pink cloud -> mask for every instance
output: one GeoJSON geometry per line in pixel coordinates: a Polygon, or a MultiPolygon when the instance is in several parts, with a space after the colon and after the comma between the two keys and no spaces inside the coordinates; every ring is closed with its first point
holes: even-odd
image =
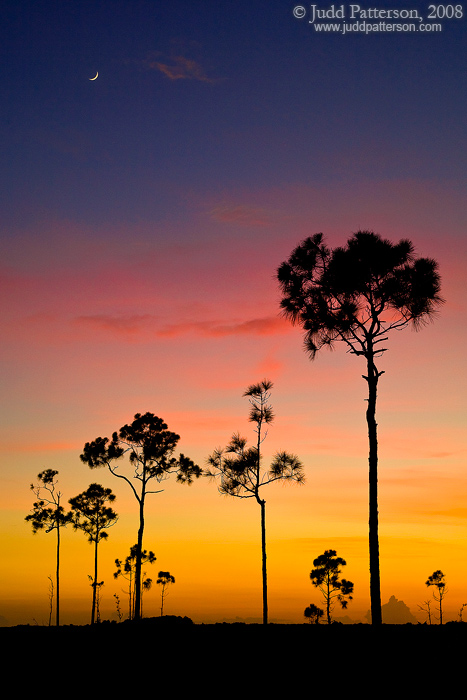
{"type": "Polygon", "coordinates": [[[260,376],[266,376],[271,377],[276,375],[282,371],[284,367],[284,363],[278,360],[271,355],[269,355],[257,363],[256,369],[256,373],[260,376]]]}
{"type": "Polygon", "coordinates": [[[253,319],[237,323],[227,324],[215,324],[212,322],[203,322],[172,324],[165,326],[157,335],[171,337],[188,333],[195,333],[212,337],[221,337],[233,335],[273,335],[287,332],[291,328],[290,324],[284,319],[280,317],[267,317],[253,319]]]}
{"type": "Polygon", "coordinates": [[[145,65],[151,69],[157,70],[162,73],[171,80],[179,80],[194,79],[203,82],[211,83],[216,81],[208,77],[199,63],[182,55],[177,55],[163,61],[151,57],[146,60],[145,65]]]}

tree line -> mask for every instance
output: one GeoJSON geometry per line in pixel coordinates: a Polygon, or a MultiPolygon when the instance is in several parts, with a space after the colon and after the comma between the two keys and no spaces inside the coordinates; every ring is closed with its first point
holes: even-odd
{"type": "MultiPolygon", "coordinates": [[[[384,370],[379,369],[379,360],[387,350],[385,346],[391,332],[411,325],[417,329],[430,320],[443,301],[440,295],[440,277],[436,260],[415,257],[413,244],[405,238],[394,244],[371,231],[357,231],[348,240],[346,246],[329,249],[321,232],[306,238],[277,269],[276,276],[282,296],[279,307],[287,319],[303,328],[305,350],[313,361],[321,349],[341,342],[351,354],[364,359],[367,372],[363,376],[368,388],[366,418],[368,434],[370,599],[372,625],[382,624],[378,521],[378,446],[376,413],[378,384],[384,370]]],[[[113,476],[126,482],[137,501],[139,524],[134,552],[133,619],[141,618],[143,546],[146,501],[149,495],[160,492],[159,484],[172,475],[182,484],[191,484],[202,475],[217,481],[220,493],[240,498],[254,498],[260,507],[263,605],[263,623],[268,624],[266,532],[266,504],[262,487],[277,480],[304,484],[304,466],[296,455],[286,452],[277,453],[267,468],[262,467],[262,445],[274,416],[270,400],[271,381],[264,380],[248,387],[244,394],[250,401],[249,421],[255,425],[256,441],[249,447],[247,439],[235,432],[225,448],[214,450],[207,460],[207,469],[203,469],[183,454],[174,456],[180,436],[170,431],[162,419],[151,413],[136,414],[133,421],[112,434],[111,438],[99,437],[85,444],[80,460],[92,469],[106,467],[113,476]],[[132,471],[129,475],[119,471],[121,457],[128,456],[132,471]]],[[[104,509],[104,504],[113,502],[110,491],[94,483],[80,496],[70,500],[71,512],[65,513],[55,483],[56,471],[47,470],[40,473],[33,513],[25,518],[32,522],[33,529],[55,530],[57,535],[56,617],[58,622],[60,528],[71,522],[76,529],[83,529],[95,546],[95,568],[93,580],[93,613],[97,596],[97,546],[115,520],[112,509],[106,504],[106,514],[93,521],[83,509],[96,497],[93,508],[104,509]]],[[[349,601],[352,590],[344,585],[336,594],[341,603],[349,601]]],[[[334,558],[329,549],[322,557],[334,558]]],[[[327,605],[327,620],[331,616],[327,605]]]]}
{"type": "MultiPolygon", "coordinates": [[[[62,495],[58,488],[58,471],[49,469],[38,474],[36,485],[31,484],[31,488],[35,493],[38,500],[34,502],[32,512],[24,519],[30,522],[34,533],[43,530],[56,533],[56,565],[55,582],[51,581],[50,599],[55,598],[55,608],[56,624],[60,625],[60,530],[67,525],[72,525],[73,529],[81,531],[86,535],[89,543],[94,546],[94,573],[89,577],[92,589],[91,624],[99,621],[99,592],[104,582],[98,580],[98,544],[109,536],[106,530],[116,524],[118,516],[111,506],[116,498],[111,489],[93,482],[88,488],[77,496],[69,499],[70,510],[66,512],[61,502],[62,495]]],[[[123,560],[115,559],[116,570],[113,575],[115,579],[122,577],[128,581],[129,620],[142,615],[142,594],[135,596],[139,584],[141,592],[150,590],[154,581],[143,573],[138,584],[136,579],[137,559],[139,567],[156,562],[156,555],[151,551],[142,550],[139,554],[137,545],[133,545],[128,556],[123,560]],[[138,604],[139,615],[135,615],[138,604]]],[[[159,571],[156,583],[161,586],[161,617],[163,613],[163,602],[168,593],[168,587],[176,581],[169,571],[159,571]]],[[[117,600],[117,609],[120,617],[119,600],[117,600]]]]}

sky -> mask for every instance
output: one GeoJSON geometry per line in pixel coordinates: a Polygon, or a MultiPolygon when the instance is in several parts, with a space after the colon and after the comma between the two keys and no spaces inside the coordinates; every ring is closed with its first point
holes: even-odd
{"type": "MultiPolygon", "coordinates": [[[[117,594],[126,606],[124,583],[113,578],[115,558],[125,558],[137,537],[137,507],[128,487],[104,469],[91,472],[79,459],[85,442],[110,434],[146,410],[159,415],[180,438],[178,448],[203,468],[211,451],[228,443],[234,431],[253,439],[245,388],[267,377],[274,383],[271,400],[276,416],[264,444],[265,463],[280,448],[297,454],[305,465],[306,484],[267,486],[269,621],[301,623],[306,606],[322,603],[309,578],[315,557],[331,548],[347,561],[344,576],[355,583],[353,602],[334,615],[364,622],[369,609],[368,538],[368,474],[364,366],[339,346],[311,361],[304,351],[302,333],[280,316],[276,270],[303,238],[321,231],[330,247],[341,245],[357,230],[372,230],[390,240],[411,239],[418,255],[438,260],[445,302],[432,324],[392,335],[383,359],[378,398],[381,584],[382,604],[395,595],[423,622],[428,576],[440,568],[446,575],[445,619],[456,619],[467,598],[467,518],[465,345],[467,340],[466,235],[466,17],[428,19],[429,5],[416,0],[409,7],[421,16],[410,32],[404,18],[401,31],[375,30],[375,19],[351,18],[351,3],[317,5],[318,9],[345,11],[346,32],[317,30],[311,7],[284,0],[219,2],[170,0],[4,1],[0,9],[1,133],[0,183],[2,375],[0,437],[1,624],[48,624],[49,578],[55,571],[54,535],[33,532],[25,519],[35,498],[29,487],[43,469],[56,469],[64,502],[97,481],[113,489],[119,519],[100,548],[101,616],[115,618],[117,594]]],[[[164,603],[164,611],[202,622],[261,621],[260,511],[255,501],[221,496],[213,482],[203,478],[186,487],[169,480],[148,501],[144,546],[158,557],[148,576],[169,570],[176,581],[164,603]]],[[[61,623],[85,624],[90,621],[92,551],[84,536],[66,528],[61,545],[61,623]]],[[[159,615],[160,591],[156,585],[142,597],[144,615],[159,615]]],[[[380,1],[379,10],[405,9],[405,3],[380,1]]]]}

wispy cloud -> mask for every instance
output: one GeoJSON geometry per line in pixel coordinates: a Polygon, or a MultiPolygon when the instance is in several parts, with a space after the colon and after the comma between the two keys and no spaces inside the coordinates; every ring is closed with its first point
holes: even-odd
{"type": "Polygon", "coordinates": [[[158,335],[167,336],[175,336],[190,333],[194,333],[212,337],[219,337],[237,335],[274,335],[279,333],[283,333],[290,329],[290,324],[283,319],[278,317],[264,317],[236,323],[227,324],[208,322],[202,322],[171,324],[166,326],[158,332],[158,335]]]}
{"type": "Polygon", "coordinates": [[[213,83],[218,81],[208,76],[199,62],[180,54],[167,57],[159,53],[152,53],[144,62],[146,67],[152,70],[156,70],[162,73],[171,80],[195,80],[208,83],[213,83]]]}
{"type": "Polygon", "coordinates": [[[156,317],[149,314],[135,315],[116,315],[98,314],[80,316],[74,319],[74,324],[86,328],[94,329],[122,337],[128,340],[133,340],[143,337],[163,337],[168,338],[191,334],[212,338],[238,335],[261,336],[281,334],[290,330],[290,324],[280,317],[265,317],[230,323],[207,321],[184,322],[172,324],[158,325],[156,317]]]}

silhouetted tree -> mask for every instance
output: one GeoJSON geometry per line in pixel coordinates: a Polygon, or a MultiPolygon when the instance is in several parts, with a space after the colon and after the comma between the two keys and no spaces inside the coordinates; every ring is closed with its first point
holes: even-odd
{"type": "Polygon", "coordinates": [[[143,616],[143,592],[147,592],[152,588],[152,584],[153,582],[152,578],[146,577],[146,572],[142,572],[142,584],[141,589],[142,587],[141,602],[140,615],[143,616]]]}
{"type": "Polygon", "coordinates": [[[115,580],[121,576],[126,579],[129,583],[128,593],[129,597],[129,619],[140,619],[142,615],[142,599],[141,590],[149,590],[152,584],[152,579],[145,578],[147,572],[141,572],[141,567],[145,564],[154,564],[157,558],[152,551],[142,550],[138,561],[138,545],[133,545],[130,549],[130,553],[123,562],[117,558],[115,562],[117,569],[114,573],[115,580]],[[140,589],[141,587],[140,596],[136,596],[137,586],[137,582],[136,573],[138,565],[140,566],[140,589]]]}
{"type": "Polygon", "coordinates": [[[439,624],[443,624],[442,607],[442,602],[448,590],[446,586],[445,576],[441,570],[437,570],[430,575],[425,583],[427,587],[433,587],[438,592],[433,591],[433,596],[434,600],[438,602],[439,606],[439,624]]]}
{"type": "Polygon", "coordinates": [[[113,575],[115,579],[122,577],[128,581],[128,618],[130,621],[133,617],[134,605],[133,601],[134,595],[134,567],[136,544],[135,547],[130,549],[130,555],[128,555],[124,561],[117,558],[115,560],[115,564],[117,568],[113,575]]]}
{"type": "Polygon", "coordinates": [[[104,580],[99,582],[95,580],[95,576],[88,575],[88,577],[90,584],[93,589],[93,598],[95,610],[95,615],[92,619],[91,623],[93,624],[95,620],[98,624],[100,621],[100,610],[101,590],[104,584],[104,580]],[[94,595],[94,590],[96,591],[94,595]]]}
{"type": "Polygon", "coordinates": [[[181,454],[176,459],[173,455],[180,436],[168,430],[163,420],[150,412],[143,415],[138,413],[131,424],[123,426],[118,432],[114,432],[111,439],[99,437],[92,442],[85,444],[81,460],[91,468],[106,466],[113,475],[126,481],[130,487],[138,503],[139,511],[139,527],[136,548],[135,581],[135,619],[139,619],[141,606],[141,556],[143,545],[145,502],[148,494],[160,492],[149,490],[151,482],[160,483],[174,473],[178,482],[189,484],[203,472],[193,461],[181,454]],[[118,461],[125,453],[129,453],[129,461],[134,471],[131,477],[118,472],[118,461]]]}
{"type": "Polygon", "coordinates": [[[418,605],[418,608],[427,615],[428,623],[430,626],[432,623],[432,618],[431,605],[432,601],[430,600],[426,600],[423,605],[418,605]]]}
{"type": "Polygon", "coordinates": [[[350,353],[365,358],[367,371],[363,378],[367,381],[368,393],[366,414],[369,444],[369,531],[370,589],[372,624],[382,624],[380,584],[378,518],[378,457],[376,407],[378,380],[384,372],[377,369],[375,360],[387,350],[383,345],[391,330],[399,330],[411,324],[416,328],[431,317],[442,300],[440,296],[440,278],[435,260],[415,257],[412,243],[406,239],[394,244],[370,231],[359,231],[350,237],[346,246],[330,250],[325,244],[321,232],[308,238],[295,248],[288,260],[279,266],[277,276],[283,295],[281,307],[285,315],[295,324],[300,324],[305,332],[305,347],[313,360],[322,347],[333,347],[337,341],[343,341],[350,353]]]}
{"type": "Polygon", "coordinates": [[[123,621],[122,620],[122,614],[120,606],[120,599],[118,595],[116,594],[114,594],[115,602],[116,603],[117,615],[119,622],[123,621]]]}
{"type": "Polygon", "coordinates": [[[460,608],[459,613],[459,622],[463,623],[463,611],[464,609],[467,605],[467,603],[463,603],[460,608]]]}
{"type": "Polygon", "coordinates": [[[336,557],[336,550],[326,550],[323,554],[317,557],[313,562],[314,569],[310,572],[310,578],[313,585],[321,591],[326,605],[327,624],[331,624],[331,613],[334,606],[334,601],[337,600],[343,609],[347,609],[348,601],[352,600],[352,596],[354,584],[348,580],[340,578],[341,572],[340,567],[346,566],[346,561],[340,557],[336,557]]]}
{"type": "Polygon", "coordinates": [[[58,481],[54,478],[59,474],[56,470],[48,469],[38,474],[38,481],[37,485],[31,484],[30,488],[35,493],[37,500],[33,505],[32,513],[25,517],[26,521],[31,523],[34,534],[40,530],[45,529],[46,533],[56,531],[56,575],[55,579],[56,617],[56,625],[59,626],[60,622],[60,603],[59,599],[60,585],[60,530],[70,522],[71,514],[65,511],[61,505],[61,492],[56,489],[58,481]]]}
{"type": "Polygon", "coordinates": [[[101,484],[92,483],[85,492],[68,500],[71,507],[72,523],[75,530],[81,530],[87,535],[89,544],[94,544],[94,577],[91,578],[93,591],[92,601],[91,624],[95,622],[98,589],[102,584],[98,584],[98,545],[100,541],[108,537],[106,530],[115,524],[118,518],[117,513],[106,503],[113,503],[116,497],[110,488],[104,488],[101,484]]]}
{"type": "Polygon", "coordinates": [[[164,599],[168,594],[168,586],[175,583],[175,579],[169,572],[159,571],[158,575],[157,584],[161,585],[161,618],[163,615],[163,611],[164,599]]]}
{"type": "Polygon", "coordinates": [[[263,624],[267,624],[268,618],[267,588],[266,539],[266,501],[260,495],[260,489],[264,486],[278,480],[304,483],[303,466],[297,456],[284,452],[276,453],[268,470],[263,470],[261,466],[261,447],[266,435],[262,429],[273,421],[273,412],[269,401],[272,384],[268,379],[250,386],[243,395],[249,397],[251,407],[249,420],[256,424],[257,437],[255,446],[247,447],[247,440],[238,434],[234,434],[229,445],[224,450],[216,449],[208,459],[209,468],[206,472],[207,476],[220,479],[219,493],[242,498],[255,498],[261,509],[262,576],[263,598],[263,624]]]}
{"type": "Polygon", "coordinates": [[[311,624],[319,624],[320,619],[324,614],[324,610],[315,605],[316,604],[311,603],[304,611],[304,615],[311,624]]]}

